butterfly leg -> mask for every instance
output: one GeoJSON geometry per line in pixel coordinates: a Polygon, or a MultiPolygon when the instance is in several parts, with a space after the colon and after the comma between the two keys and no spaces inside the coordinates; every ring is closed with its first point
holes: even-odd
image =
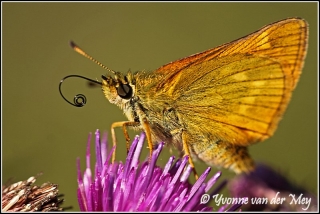
{"type": "Polygon", "coordinates": [[[151,134],[151,130],[150,125],[143,110],[141,109],[140,104],[139,106],[137,102],[135,106],[135,107],[137,114],[138,116],[139,114],[139,120],[146,135],[149,149],[150,154],[149,157],[149,162],[151,159],[153,150],[153,146],[151,134]]]}
{"type": "Polygon", "coordinates": [[[187,136],[185,132],[183,130],[182,133],[182,137],[183,149],[185,153],[185,156],[188,156],[189,163],[193,170],[196,181],[198,179],[198,175],[195,168],[191,155],[191,153],[189,145],[187,143],[187,136]]]}
{"type": "MultiPolygon", "coordinates": [[[[122,127],[124,134],[124,135],[126,139],[126,143],[127,153],[128,153],[130,145],[130,138],[127,130],[126,127],[130,126],[134,126],[140,124],[137,122],[127,121],[123,121],[121,122],[116,122],[112,124],[111,129],[113,143],[113,147],[114,146],[116,146],[117,142],[115,132],[114,128],[115,129],[117,127],[122,127]]],[[[116,150],[116,147],[115,147],[115,151],[113,152],[112,159],[112,164],[115,160],[116,150]]]]}
{"type": "Polygon", "coordinates": [[[147,137],[148,145],[150,153],[149,160],[151,160],[153,148],[152,140],[151,135],[151,131],[149,123],[147,120],[148,119],[143,119],[142,122],[143,130],[144,128],[147,137]]]}

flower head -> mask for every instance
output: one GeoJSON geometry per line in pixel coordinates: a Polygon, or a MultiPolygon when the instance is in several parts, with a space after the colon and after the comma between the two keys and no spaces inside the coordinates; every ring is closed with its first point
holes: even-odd
{"type": "MultiPolygon", "coordinates": [[[[81,175],[80,164],[80,159],[77,160],[78,166],[78,199],[81,211],[211,211],[212,208],[200,203],[201,196],[210,190],[220,176],[220,171],[209,179],[207,183],[204,182],[210,171],[210,167],[201,175],[193,186],[188,182],[188,178],[193,169],[188,165],[188,156],[174,162],[174,157],[169,158],[168,162],[163,169],[155,164],[164,145],[162,142],[153,152],[150,160],[139,164],[139,158],[145,138],[145,134],[143,133],[135,138],[131,146],[125,163],[111,163],[110,158],[114,150],[107,152],[107,140],[105,135],[100,145],[100,134],[98,130],[96,132],[96,153],[95,176],[92,176],[90,165],[90,135],[88,142],[86,158],[86,167],[85,172],[81,175]]],[[[233,210],[238,207],[232,207],[233,210]]]]}
{"type": "Polygon", "coordinates": [[[242,207],[244,210],[253,211],[317,211],[318,207],[317,203],[318,201],[314,195],[299,187],[289,182],[285,177],[266,165],[259,164],[253,172],[249,174],[243,174],[236,177],[230,181],[228,186],[230,192],[233,197],[249,197],[250,203],[242,207]]]}
{"type": "Polygon", "coordinates": [[[44,212],[53,211],[61,211],[64,209],[60,206],[63,201],[58,193],[58,184],[53,184],[48,182],[38,186],[33,185],[36,180],[36,177],[31,177],[24,181],[20,181],[10,185],[2,187],[2,211],[19,212],[27,212],[40,211],[44,212]]]}

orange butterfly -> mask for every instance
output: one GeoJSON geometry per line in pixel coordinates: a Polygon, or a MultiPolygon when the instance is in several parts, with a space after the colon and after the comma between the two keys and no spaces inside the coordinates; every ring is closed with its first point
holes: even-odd
{"type": "Polygon", "coordinates": [[[103,76],[102,82],[96,82],[102,85],[102,89],[107,99],[121,108],[127,117],[128,121],[113,123],[112,128],[113,141],[116,142],[114,127],[122,127],[125,133],[128,147],[129,139],[126,129],[127,125],[146,132],[150,153],[154,145],[161,141],[174,146],[187,155],[191,155],[190,164],[194,167],[192,159],[198,158],[208,164],[232,169],[236,173],[249,172],[253,169],[254,164],[247,151],[247,146],[264,140],[273,135],[282,116],[288,104],[293,90],[298,82],[306,54],[308,35],[308,26],[305,20],[298,18],[289,18],[266,26],[249,35],[234,41],[206,51],[169,63],[152,72],[141,72],[122,74],[109,69],[88,55],[73,43],[72,45],[75,50],[113,73],[113,76],[103,76]]]}

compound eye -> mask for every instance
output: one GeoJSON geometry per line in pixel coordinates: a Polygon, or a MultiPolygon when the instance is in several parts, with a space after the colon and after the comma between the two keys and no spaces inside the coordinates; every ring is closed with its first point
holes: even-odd
{"type": "Polygon", "coordinates": [[[124,99],[130,99],[132,96],[132,87],[128,84],[120,84],[118,88],[117,87],[117,92],[120,97],[124,99]]]}

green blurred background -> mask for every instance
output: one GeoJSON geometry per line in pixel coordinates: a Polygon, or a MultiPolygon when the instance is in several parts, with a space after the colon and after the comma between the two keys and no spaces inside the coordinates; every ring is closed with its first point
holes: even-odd
{"type": "MultiPolygon", "coordinates": [[[[95,58],[112,69],[119,71],[153,70],[171,61],[197,53],[236,39],[255,31],[267,24],[289,17],[301,17],[307,20],[310,28],[309,47],[304,69],[299,83],[293,94],[292,100],[274,137],[264,142],[250,147],[250,152],[255,160],[267,163],[289,176],[292,181],[317,194],[318,169],[317,160],[318,155],[317,126],[317,31],[317,3],[311,3],[3,3],[3,64],[2,153],[2,183],[13,177],[15,181],[25,179],[40,172],[45,172],[38,179],[37,184],[48,181],[59,184],[61,192],[65,194],[65,206],[73,205],[73,210],[79,210],[76,197],[76,158],[80,157],[84,167],[87,137],[89,132],[93,132],[97,129],[109,131],[112,122],[125,120],[123,113],[105,99],[100,89],[92,89],[87,87],[86,81],[74,79],[68,80],[64,83],[63,92],[70,100],[75,94],[82,93],[88,97],[88,104],[82,108],[73,107],[62,99],[58,90],[60,79],[71,74],[79,74],[93,79],[100,78],[106,71],[73,51],[68,44],[71,39],[95,58]]],[[[117,153],[117,159],[124,159],[125,149],[122,129],[115,130],[120,142],[117,153]]],[[[198,172],[202,172],[207,166],[202,163],[197,163],[198,172]]],[[[234,173],[224,170],[223,177],[233,177],[234,173]]],[[[165,149],[166,155],[170,155],[169,149],[165,149]]],[[[160,162],[165,164],[166,156],[160,162]]],[[[130,132],[131,137],[138,133],[130,132]]]]}

